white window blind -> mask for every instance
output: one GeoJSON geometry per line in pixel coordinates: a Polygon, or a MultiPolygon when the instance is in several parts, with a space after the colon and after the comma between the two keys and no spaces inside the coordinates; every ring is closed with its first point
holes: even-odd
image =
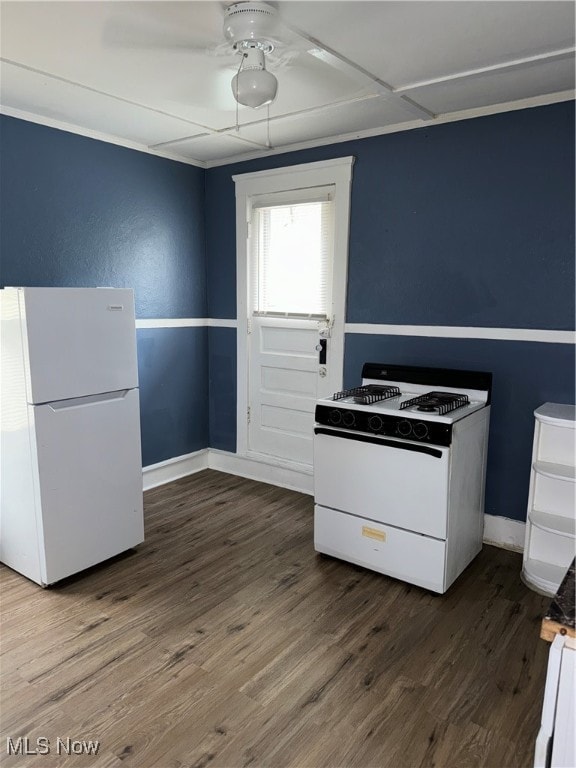
{"type": "Polygon", "coordinates": [[[333,196],[331,188],[316,188],[307,190],[298,190],[273,197],[267,196],[259,200],[253,200],[251,237],[252,267],[254,271],[252,306],[254,314],[301,318],[305,317],[324,318],[330,314],[331,298],[333,239],[333,196]]]}

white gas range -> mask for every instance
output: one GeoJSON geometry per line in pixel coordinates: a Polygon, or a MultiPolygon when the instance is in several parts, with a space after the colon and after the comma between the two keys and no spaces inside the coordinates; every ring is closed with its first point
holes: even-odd
{"type": "Polygon", "coordinates": [[[314,435],[314,482],[315,500],[314,541],[316,550],[443,594],[482,547],[484,496],[492,375],[483,372],[365,363],[362,374],[362,386],[317,401],[314,435]]]}

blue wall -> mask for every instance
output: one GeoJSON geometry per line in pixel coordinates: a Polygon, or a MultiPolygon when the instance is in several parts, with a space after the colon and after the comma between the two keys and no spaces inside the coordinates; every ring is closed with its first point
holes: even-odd
{"type": "Polygon", "coordinates": [[[210,402],[209,408],[210,420],[210,447],[231,452],[236,452],[237,385],[236,352],[236,330],[232,328],[224,328],[214,327],[209,329],[209,380],[210,402]]]}
{"type": "MultiPolygon", "coordinates": [[[[2,218],[0,239],[1,285],[52,286],[106,286],[134,288],[137,318],[205,317],[207,309],[204,216],[204,170],[2,115],[0,125],[2,156],[0,183],[2,218]]],[[[148,329],[138,331],[143,451],[145,465],[208,446],[207,394],[207,329],[148,329]]]]}
{"type": "Polygon", "coordinates": [[[347,322],[555,329],[574,328],[574,108],[571,102],[550,107],[513,112],[370,140],[349,149],[358,158],[354,168],[347,322]]]}
{"type": "MultiPolygon", "coordinates": [[[[352,188],[347,323],[466,326],[560,330],[574,329],[574,104],[569,102],[318,148],[212,169],[206,173],[206,224],[208,263],[208,304],[210,317],[232,318],[236,316],[234,227],[222,227],[222,221],[232,221],[236,210],[232,175],[350,155],[355,157],[352,188]]],[[[365,360],[493,371],[494,385],[486,511],[520,520],[525,519],[532,439],[534,408],[544,402],[574,402],[574,346],[558,344],[346,334],[344,385],[357,385],[365,360]]],[[[235,422],[229,421],[227,434],[220,428],[219,438],[226,446],[235,444],[235,422]]],[[[226,376],[215,359],[210,371],[224,389],[226,376]]],[[[232,372],[235,366],[227,359],[226,366],[232,372]]]]}
{"type": "Polygon", "coordinates": [[[574,329],[575,298],[574,291],[574,102],[563,103],[322,147],[211,169],[206,174],[206,227],[208,262],[208,305],[210,317],[236,318],[234,226],[222,227],[222,221],[232,221],[236,211],[232,175],[352,155],[356,158],[353,170],[350,234],[347,322],[559,329],[574,329]]]}
{"type": "MultiPolygon", "coordinates": [[[[134,288],[138,318],[236,318],[235,196],[231,175],[354,154],[347,322],[366,323],[565,329],[574,328],[574,104],[565,103],[291,153],[204,171],[193,167],[7,117],[1,117],[1,285],[108,285],[134,288]]],[[[559,344],[348,334],[346,338],[345,384],[357,384],[362,363],[368,360],[487,370],[494,372],[494,398],[490,445],[487,512],[525,519],[534,407],[546,401],[574,402],[574,348],[559,344]]],[[[236,443],[236,331],[229,328],[139,329],[138,334],[144,464],[150,464],[210,446],[234,452],[236,443]]]]}
{"type": "Polygon", "coordinates": [[[141,394],[143,466],[147,466],[171,457],[184,455],[207,447],[209,443],[208,382],[208,328],[166,328],[162,329],[139,329],[137,333],[139,374],[141,394]]]}

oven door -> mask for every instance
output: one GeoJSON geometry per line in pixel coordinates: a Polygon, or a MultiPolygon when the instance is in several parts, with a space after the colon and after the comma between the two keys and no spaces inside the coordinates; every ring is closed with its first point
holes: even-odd
{"type": "Polygon", "coordinates": [[[446,539],[450,453],[450,448],[425,445],[349,431],[316,426],[314,437],[314,487],[316,504],[346,513],[440,539],[446,539]]]}

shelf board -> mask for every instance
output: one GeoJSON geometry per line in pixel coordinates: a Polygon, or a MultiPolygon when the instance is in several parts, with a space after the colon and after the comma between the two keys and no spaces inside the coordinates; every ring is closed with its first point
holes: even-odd
{"type": "Polygon", "coordinates": [[[574,429],[576,418],[576,406],[564,404],[546,403],[534,411],[535,416],[538,421],[556,426],[570,428],[574,429]]]}
{"type": "Polygon", "coordinates": [[[529,513],[529,521],[536,527],[548,532],[565,537],[572,538],[576,538],[576,518],[568,517],[550,513],[535,509],[529,513]]]}
{"type": "Polygon", "coordinates": [[[569,465],[540,461],[535,461],[533,465],[534,471],[541,475],[564,481],[572,482],[576,482],[576,467],[569,465]]]}
{"type": "Polygon", "coordinates": [[[559,566],[533,559],[527,559],[524,563],[522,571],[522,578],[527,585],[542,594],[549,596],[554,596],[565,575],[568,565],[559,566]]]}

